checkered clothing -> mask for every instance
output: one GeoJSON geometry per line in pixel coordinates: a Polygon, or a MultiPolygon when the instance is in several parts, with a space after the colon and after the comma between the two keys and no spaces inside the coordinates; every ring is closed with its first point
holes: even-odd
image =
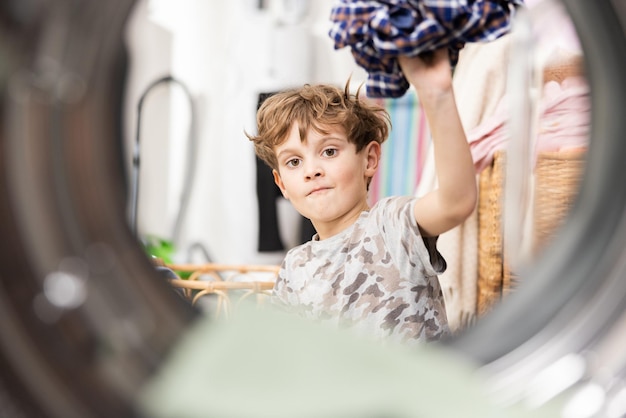
{"type": "Polygon", "coordinates": [[[335,50],[349,46],[357,64],[365,69],[368,73],[366,88],[369,97],[401,97],[410,86],[401,71],[396,58],[401,55],[413,56],[447,46],[450,52],[451,64],[455,65],[458,59],[460,49],[468,42],[485,42],[495,40],[509,31],[512,17],[516,7],[523,5],[523,0],[405,0],[361,1],[339,0],[332,9],[330,18],[333,23],[329,33],[334,42],[335,50]]]}

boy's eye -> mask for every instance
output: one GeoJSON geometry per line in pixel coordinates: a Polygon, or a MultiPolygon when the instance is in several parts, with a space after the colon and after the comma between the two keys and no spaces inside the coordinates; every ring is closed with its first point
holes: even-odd
{"type": "Polygon", "coordinates": [[[296,158],[292,159],[291,159],[285,162],[286,166],[291,167],[296,167],[300,164],[300,160],[296,158]]]}
{"type": "Polygon", "coordinates": [[[336,149],[330,148],[329,149],[325,149],[323,152],[324,156],[328,157],[332,157],[336,155],[337,151],[336,149]]]}

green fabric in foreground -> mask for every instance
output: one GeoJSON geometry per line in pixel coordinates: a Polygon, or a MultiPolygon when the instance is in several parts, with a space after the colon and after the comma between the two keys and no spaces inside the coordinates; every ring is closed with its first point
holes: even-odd
{"type": "Polygon", "coordinates": [[[226,321],[216,321],[203,317],[190,327],[168,360],[150,382],[143,389],[138,400],[141,411],[154,418],[236,417],[241,418],[268,417],[276,418],[373,417],[454,417],[507,418],[556,416],[499,406],[489,400],[473,367],[439,345],[433,344],[410,349],[397,346],[385,346],[358,338],[346,332],[338,332],[268,309],[242,305],[234,317],[226,321]]]}

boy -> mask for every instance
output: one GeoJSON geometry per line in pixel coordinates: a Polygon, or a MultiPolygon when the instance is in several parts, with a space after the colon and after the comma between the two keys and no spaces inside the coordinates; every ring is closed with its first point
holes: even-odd
{"type": "Polygon", "coordinates": [[[444,301],[437,275],[445,270],[445,262],[436,249],[436,240],[439,235],[464,221],[473,212],[477,195],[473,162],[457,110],[452,87],[452,75],[448,53],[445,47],[424,57],[399,57],[398,61],[405,77],[415,88],[425,112],[433,139],[439,188],[422,197],[395,197],[382,199],[371,208],[367,204],[368,186],[377,169],[381,153],[381,145],[388,135],[389,117],[382,109],[360,101],[358,96],[331,86],[306,86],[274,95],[264,102],[257,113],[258,135],[247,135],[254,143],[256,152],[273,170],[274,180],[284,195],[301,214],[311,220],[317,232],[311,241],[290,250],[284,260],[273,292],[274,300],[308,318],[350,327],[375,338],[406,342],[438,339],[448,332],[444,301]]]}

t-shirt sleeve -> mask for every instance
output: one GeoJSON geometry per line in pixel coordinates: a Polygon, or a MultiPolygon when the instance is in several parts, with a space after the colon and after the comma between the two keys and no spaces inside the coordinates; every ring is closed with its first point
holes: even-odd
{"type": "Polygon", "coordinates": [[[438,237],[422,237],[413,213],[416,197],[406,197],[389,198],[381,201],[381,208],[379,222],[382,222],[381,231],[385,238],[388,247],[392,254],[400,263],[407,262],[417,267],[416,262],[420,261],[425,269],[424,273],[429,276],[443,273],[447,267],[446,261],[437,249],[436,245],[438,237]]]}

